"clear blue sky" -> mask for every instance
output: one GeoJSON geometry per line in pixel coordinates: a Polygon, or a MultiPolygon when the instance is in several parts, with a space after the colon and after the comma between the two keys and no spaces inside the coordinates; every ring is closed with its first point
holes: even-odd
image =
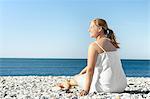
{"type": "Polygon", "coordinates": [[[120,44],[121,49],[119,49],[121,59],[150,59],[150,13],[147,12],[150,11],[150,4],[149,0],[0,0],[0,57],[3,58],[87,58],[88,44],[96,39],[90,37],[88,31],[89,23],[92,19],[97,17],[105,19],[108,23],[109,27],[114,30],[117,40],[120,44]]]}

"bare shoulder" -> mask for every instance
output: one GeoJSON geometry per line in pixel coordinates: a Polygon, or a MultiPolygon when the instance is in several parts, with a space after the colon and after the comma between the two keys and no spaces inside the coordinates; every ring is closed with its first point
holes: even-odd
{"type": "Polygon", "coordinates": [[[93,51],[98,53],[99,51],[98,52],[99,49],[96,43],[95,42],[91,42],[89,45],[89,49],[92,49],[93,51]]]}
{"type": "Polygon", "coordinates": [[[96,44],[95,42],[91,42],[89,45],[88,49],[88,53],[93,55],[97,55],[98,53],[97,49],[96,44]]]}
{"type": "Polygon", "coordinates": [[[96,46],[95,42],[91,42],[89,45],[89,48],[91,48],[95,49],[96,47],[96,46]]]}

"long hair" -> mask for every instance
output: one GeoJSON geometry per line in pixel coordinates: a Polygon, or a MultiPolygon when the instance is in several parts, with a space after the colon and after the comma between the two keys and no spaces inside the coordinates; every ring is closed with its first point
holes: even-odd
{"type": "Polygon", "coordinates": [[[96,26],[102,26],[103,31],[104,29],[104,35],[105,33],[106,37],[110,39],[112,43],[116,48],[120,48],[118,44],[121,44],[117,42],[116,39],[115,34],[112,29],[108,28],[107,22],[103,19],[95,18],[97,19],[94,19],[92,20],[96,26]]]}

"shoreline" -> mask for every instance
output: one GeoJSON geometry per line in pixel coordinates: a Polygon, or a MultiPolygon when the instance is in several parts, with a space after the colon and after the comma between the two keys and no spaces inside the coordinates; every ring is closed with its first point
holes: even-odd
{"type": "Polygon", "coordinates": [[[71,88],[69,92],[65,91],[66,90],[61,90],[57,87],[55,87],[56,84],[65,80],[65,79],[69,79],[73,77],[74,76],[0,76],[0,98],[5,99],[5,98],[18,99],[88,99],[93,99],[97,98],[97,99],[101,98],[116,99],[150,99],[150,77],[127,77],[127,82],[128,86],[126,88],[124,92],[120,93],[107,93],[103,92],[97,93],[91,93],[86,96],[79,97],[78,95],[81,90],[78,86],[73,86],[75,87],[71,88]]]}

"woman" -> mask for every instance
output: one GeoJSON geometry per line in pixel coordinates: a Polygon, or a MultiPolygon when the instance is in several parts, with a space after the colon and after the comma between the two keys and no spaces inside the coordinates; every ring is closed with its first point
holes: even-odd
{"type": "Polygon", "coordinates": [[[60,83],[58,85],[59,87],[68,89],[72,86],[76,86],[77,85],[83,89],[80,93],[80,96],[83,96],[89,94],[87,93],[96,92],[123,92],[127,85],[126,75],[125,74],[122,67],[121,61],[119,56],[119,52],[117,50],[119,47],[115,37],[114,32],[110,29],[109,29],[107,24],[105,20],[103,19],[96,18],[91,21],[89,29],[91,39],[92,38],[96,38],[96,41],[92,42],[89,46],[88,51],[88,56],[87,65],[79,74],[75,75],[73,79],[67,80],[66,82],[60,83]]]}

